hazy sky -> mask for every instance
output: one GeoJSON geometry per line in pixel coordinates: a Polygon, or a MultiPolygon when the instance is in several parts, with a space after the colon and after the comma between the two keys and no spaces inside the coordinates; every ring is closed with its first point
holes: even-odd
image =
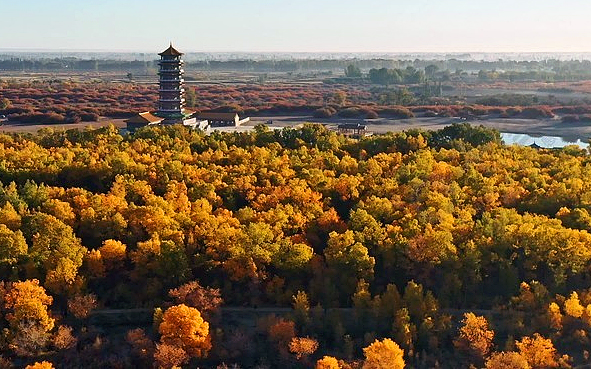
{"type": "Polygon", "coordinates": [[[181,51],[276,51],[297,52],[301,51],[366,52],[459,52],[463,51],[514,52],[591,51],[591,0],[312,0],[215,0],[209,1],[169,0],[0,0],[0,49],[110,50],[159,52],[171,39],[181,51]]]}

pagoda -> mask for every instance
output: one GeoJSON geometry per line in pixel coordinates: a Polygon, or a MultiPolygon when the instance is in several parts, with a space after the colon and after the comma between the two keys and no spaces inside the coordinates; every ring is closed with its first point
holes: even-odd
{"type": "Polygon", "coordinates": [[[241,119],[236,112],[223,113],[221,112],[196,112],[185,108],[183,69],[184,63],[182,59],[182,53],[174,48],[171,42],[169,47],[158,55],[160,56],[158,77],[159,75],[159,97],[156,111],[148,111],[137,114],[126,120],[128,132],[133,132],[137,129],[142,127],[154,125],[182,124],[191,128],[205,130],[211,127],[238,126],[249,121],[249,117],[241,119]]]}
{"type": "Polygon", "coordinates": [[[156,115],[166,119],[182,119],[190,115],[185,112],[185,104],[183,82],[183,67],[184,61],[180,58],[183,54],[174,48],[171,43],[169,47],[164,51],[158,54],[161,58],[159,62],[159,94],[158,107],[156,115]]]}

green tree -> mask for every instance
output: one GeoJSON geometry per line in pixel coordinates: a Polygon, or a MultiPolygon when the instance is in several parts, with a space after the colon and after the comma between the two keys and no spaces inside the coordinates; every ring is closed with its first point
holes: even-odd
{"type": "Polygon", "coordinates": [[[345,75],[350,78],[360,78],[362,75],[361,70],[356,66],[352,64],[350,64],[346,67],[345,71],[345,75]]]}

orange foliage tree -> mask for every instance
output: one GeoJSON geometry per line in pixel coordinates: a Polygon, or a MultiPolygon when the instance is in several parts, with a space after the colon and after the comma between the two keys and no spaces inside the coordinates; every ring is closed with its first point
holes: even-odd
{"type": "Polygon", "coordinates": [[[494,352],[486,362],[485,369],[529,369],[531,368],[529,364],[525,358],[520,354],[516,352],[494,352]]]}
{"type": "Polygon", "coordinates": [[[365,360],[363,364],[363,369],[403,369],[405,365],[404,358],[404,351],[395,342],[387,338],[381,341],[377,340],[369,346],[363,349],[365,360]]]}
{"type": "Polygon", "coordinates": [[[301,359],[302,357],[306,357],[314,353],[318,348],[318,341],[315,339],[307,337],[293,337],[289,344],[289,349],[291,353],[295,354],[297,359],[301,359]]]}
{"type": "Polygon", "coordinates": [[[316,363],[315,369],[339,369],[339,364],[337,359],[333,357],[329,356],[324,356],[323,358],[319,359],[316,363]]]}
{"type": "Polygon", "coordinates": [[[536,332],[532,337],[524,337],[519,341],[515,342],[520,354],[527,360],[527,361],[532,368],[555,368],[559,366],[557,359],[557,352],[551,340],[543,337],[536,332]]]}
{"type": "Polygon", "coordinates": [[[173,306],[166,310],[163,315],[162,320],[159,326],[160,340],[162,344],[171,345],[182,349],[191,357],[205,357],[211,348],[211,339],[209,333],[209,326],[208,322],[204,321],[200,312],[196,309],[182,304],[173,306]]]}
{"type": "Polygon", "coordinates": [[[472,356],[478,360],[482,360],[489,352],[493,343],[494,331],[490,330],[489,327],[488,322],[485,317],[476,315],[472,313],[464,313],[463,326],[460,328],[459,335],[454,342],[457,349],[472,356]]]}
{"type": "Polygon", "coordinates": [[[32,321],[40,325],[44,330],[49,331],[54,327],[54,319],[50,317],[48,307],[53,303],[53,298],[45,293],[45,289],[40,285],[38,280],[35,279],[12,283],[4,298],[4,308],[8,311],[6,318],[13,328],[24,321],[32,321]]]}

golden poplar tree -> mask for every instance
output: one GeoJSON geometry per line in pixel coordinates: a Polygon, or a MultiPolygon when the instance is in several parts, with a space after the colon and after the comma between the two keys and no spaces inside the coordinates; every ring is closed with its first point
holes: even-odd
{"type": "Polygon", "coordinates": [[[369,346],[363,349],[365,360],[363,365],[363,369],[403,369],[405,365],[404,358],[403,359],[404,351],[395,342],[387,338],[381,341],[377,340],[369,346]]]}
{"type": "Polygon", "coordinates": [[[162,335],[160,340],[162,344],[171,345],[182,349],[191,357],[205,357],[211,348],[211,339],[209,333],[209,324],[201,318],[201,313],[196,309],[182,304],[173,306],[166,310],[163,315],[159,328],[159,333],[162,335]]]}

